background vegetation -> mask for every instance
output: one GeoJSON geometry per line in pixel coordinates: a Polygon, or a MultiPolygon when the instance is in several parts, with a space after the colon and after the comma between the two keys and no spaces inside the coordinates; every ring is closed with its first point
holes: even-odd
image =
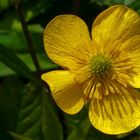
{"type": "Polygon", "coordinates": [[[140,14],[140,0],[38,0],[25,0],[19,5],[20,0],[0,0],[0,140],[105,140],[140,140],[140,128],[138,128],[132,132],[125,134],[114,136],[104,134],[92,127],[87,118],[87,111],[86,106],[80,113],[71,116],[64,113],[56,106],[47,88],[49,86],[43,84],[38,77],[41,73],[60,68],[57,65],[51,62],[45,53],[43,45],[43,38],[42,40],[43,31],[48,22],[57,15],[69,13],[80,16],[88,25],[90,30],[93,21],[99,13],[108,7],[115,4],[120,4],[125,5],[133,9],[140,14]],[[40,66],[35,66],[33,61],[36,61],[34,54],[36,55],[40,66]],[[29,30],[31,36],[32,42],[31,41],[27,31],[29,30]],[[21,24],[21,19],[24,27],[24,33],[21,24]],[[32,48],[34,45],[35,54],[32,48]],[[25,16],[26,23],[24,23],[24,18],[25,16]],[[26,31],[26,24],[28,28],[26,31]]]}

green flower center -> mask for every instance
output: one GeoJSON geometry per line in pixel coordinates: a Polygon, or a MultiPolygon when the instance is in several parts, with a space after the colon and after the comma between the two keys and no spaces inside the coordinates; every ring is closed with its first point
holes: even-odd
{"type": "Polygon", "coordinates": [[[107,57],[106,57],[103,55],[99,55],[92,57],[92,58],[90,62],[90,66],[92,73],[96,75],[97,76],[101,76],[105,74],[111,69],[112,65],[111,59],[107,57]]]}

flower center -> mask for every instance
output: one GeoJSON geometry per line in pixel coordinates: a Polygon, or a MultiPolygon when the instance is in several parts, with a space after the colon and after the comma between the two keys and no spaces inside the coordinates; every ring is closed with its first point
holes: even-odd
{"type": "Polygon", "coordinates": [[[101,76],[105,74],[106,74],[107,71],[108,73],[108,69],[109,71],[112,66],[112,63],[110,58],[108,57],[103,56],[105,55],[98,55],[93,57],[92,58],[90,62],[90,66],[91,72],[97,76],[101,76]]]}

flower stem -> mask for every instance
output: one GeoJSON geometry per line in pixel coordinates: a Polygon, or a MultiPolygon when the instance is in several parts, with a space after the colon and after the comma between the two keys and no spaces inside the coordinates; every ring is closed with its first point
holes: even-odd
{"type": "Polygon", "coordinates": [[[28,48],[34,64],[37,72],[37,75],[40,79],[41,71],[40,66],[36,55],[32,40],[31,36],[28,29],[27,24],[25,20],[25,19],[22,6],[21,1],[20,4],[19,4],[15,6],[17,10],[17,12],[19,16],[20,21],[23,29],[24,34],[27,44],[28,48]]]}

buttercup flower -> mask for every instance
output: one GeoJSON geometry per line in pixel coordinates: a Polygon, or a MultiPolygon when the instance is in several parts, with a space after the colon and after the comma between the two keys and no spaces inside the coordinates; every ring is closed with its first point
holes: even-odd
{"type": "Polygon", "coordinates": [[[132,10],[124,6],[117,5],[109,8],[101,13],[94,21],[91,34],[91,39],[89,34],[88,29],[84,21],[78,17],[73,15],[61,15],[54,18],[47,26],[44,33],[44,41],[45,49],[50,59],[57,64],[61,66],[64,70],[58,70],[46,73],[42,75],[42,79],[48,83],[54,99],[59,107],[65,112],[70,114],[74,114],[80,111],[85,103],[89,103],[89,117],[93,126],[104,133],[113,134],[118,134],[127,132],[139,126],[140,122],[140,94],[136,88],[140,88],[140,17],[132,10]]]}

